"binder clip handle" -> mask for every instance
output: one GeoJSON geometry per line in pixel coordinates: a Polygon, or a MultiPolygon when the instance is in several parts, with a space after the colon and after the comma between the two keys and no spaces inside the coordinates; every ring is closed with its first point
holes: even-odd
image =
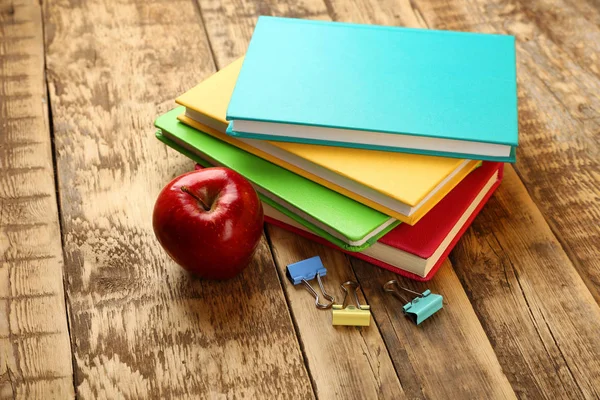
{"type": "Polygon", "coordinates": [[[346,308],[346,301],[348,297],[349,292],[348,288],[352,288],[355,301],[355,303],[358,309],[368,309],[371,307],[367,306],[361,305],[358,297],[358,290],[361,286],[357,283],[359,282],[352,281],[348,281],[341,284],[341,288],[345,291],[344,298],[342,304],[342,308],[346,308]]]}
{"type": "Polygon", "coordinates": [[[337,304],[333,305],[332,318],[332,325],[358,326],[369,326],[371,317],[370,310],[370,306],[366,305],[361,305],[358,296],[359,283],[353,281],[347,281],[340,286],[345,292],[343,303],[341,305],[337,304]],[[350,305],[346,306],[346,301],[352,288],[356,305],[350,305]]]}
{"type": "Polygon", "coordinates": [[[335,300],[333,296],[329,295],[326,291],[322,282],[320,273],[317,273],[316,277],[321,291],[324,298],[328,300],[328,303],[324,304],[320,302],[318,293],[314,289],[309,282],[304,279],[301,280],[302,283],[313,296],[315,299],[315,304],[318,309],[327,309],[331,308],[335,300]]]}
{"type": "Polygon", "coordinates": [[[406,303],[411,302],[401,294],[401,290],[408,292],[420,297],[424,297],[422,294],[403,287],[395,280],[391,280],[386,282],[383,286],[384,291],[391,294],[400,300],[406,303]]]}

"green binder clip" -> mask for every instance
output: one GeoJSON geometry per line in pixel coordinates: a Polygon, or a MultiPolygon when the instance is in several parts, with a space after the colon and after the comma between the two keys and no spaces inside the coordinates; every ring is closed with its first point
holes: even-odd
{"type": "Polygon", "coordinates": [[[390,293],[402,301],[406,303],[403,307],[403,313],[418,325],[443,308],[443,296],[436,294],[432,294],[428,288],[422,294],[400,286],[396,280],[391,280],[384,284],[383,287],[384,291],[390,293]],[[400,290],[401,290],[417,295],[414,299],[409,301],[400,294],[400,290]]]}

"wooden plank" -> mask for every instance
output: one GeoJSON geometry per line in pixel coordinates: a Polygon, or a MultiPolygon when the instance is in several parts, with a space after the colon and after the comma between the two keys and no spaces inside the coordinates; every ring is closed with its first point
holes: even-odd
{"type": "Polygon", "coordinates": [[[44,71],[44,55],[41,10],[38,1],[23,0],[18,2],[0,1],[0,398],[23,399],[37,398],[62,399],[74,396],[70,345],[63,285],[63,261],[53,167],[44,71]]]}
{"type": "MultiPolygon", "coordinates": [[[[345,258],[339,253],[312,243],[275,227],[269,227],[268,233],[281,276],[285,279],[285,265],[319,253],[328,267],[327,286],[341,295],[336,285],[348,279],[358,277],[369,299],[373,298],[378,304],[373,311],[406,396],[410,398],[443,397],[454,395],[485,397],[490,394],[504,398],[514,397],[511,387],[503,374],[490,344],[457,278],[453,273],[445,274],[448,282],[440,286],[451,300],[453,306],[439,325],[440,329],[418,338],[423,341],[409,350],[401,350],[413,339],[410,324],[399,316],[395,307],[391,314],[379,292],[383,276],[392,276],[372,267],[358,267],[356,276],[345,258]],[[450,359],[456,368],[448,368],[448,363],[441,361],[450,359]],[[474,379],[464,371],[474,372],[478,379],[474,379]],[[445,340],[436,342],[443,332],[445,340]]],[[[381,347],[381,334],[373,327],[341,336],[340,329],[333,329],[330,324],[330,315],[315,310],[309,294],[303,289],[297,289],[284,282],[292,312],[318,394],[324,398],[353,396],[364,397],[388,394],[382,388],[382,381],[395,382],[388,376],[389,358],[381,356],[380,367],[368,375],[369,367],[381,347]],[[371,347],[365,348],[366,337],[371,347]],[[362,354],[355,351],[362,348],[362,354]]],[[[218,8],[213,1],[200,1],[200,7],[215,54],[218,66],[222,67],[243,54],[258,16],[253,5],[234,2],[221,2],[218,8]]],[[[293,4],[287,10],[279,3],[275,9],[263,6],[260,13],[325,19],[329,19],[329,13],[339,14],[343,12],[319,2],[304,2],[301,7],[304,14],[299,15],[293,4]]],[[[360,3],[343,3],[343,7],[353,7],[360,3]]]]}
{"type": "Polygon", "coordinates": [[[495,8],[479,4],[468,9],[460,2],[444,2],[439,9],[420,8],[427,20],[442,19],[447,8],[454,28],[469,29],[475,24],[481,30],[502,32],[507,26],[518,38],[519,76],[522,148],[519,154],[517,168],[529,189],[529,195],[512,169],[508,169],[506,183],[487,213],[474,224],[474,231],[464,239],[453,259],[458,274],[469,290],[488,333],[497,343],[503,343],[496,350],[514,387],[525,396],[534,397],[550,392],[556,397],[572,398],[576,397],[593,398],[598,396],[600,342],[596,339],[600,323],[597,304],[590,304],[589,293],[575,272],[575,267],[598,302],[598,256],[600,237],[597,221],[600,214],[598,202],[593,200],[598,197],[598,143],[589,120],[596,112],[598,80],[580,63],[574,63],[562,48],[549,40],[540,25],[547,26],[551,21],[542,21],[547,12],[533,19],[519,7],[513,8],[510,19],[486,16],[481,10],[500,12],[495,8]],[[494,280],[480,279],[493,264],[504,285],[490,284],[494,280]],[[531,201],[530,195],[537,201],[557,237],[553,235],[539,211],[531,201]],[[513,304],[511,314],[506,313],[506,298],[513,304]],[[581,104],[593,105],[589,108],[575,106],[578,97],[581,104]],[[586,168],[570,168],[565,165],[586,165],[586,168]]]}
{"type": "MultiPolygon", "coordinates": [[[[515,398],[514,393],[499,364],[493,349],[449,261],[446,261],[432,280],[425,283],[412,281],[357,259],[352,259],[352,264],[372,308],[375,319],[385,339],[395,365],[403,383],[414,381],[419,383],[410,397],[441,398],[515,398]],[[444,309],[419,326],[414,325],[402,313],[402,303],[382,290],[383,283],[395,278],[404,287],[419,292],[429,289],[434,293],[441,294],[444,298],[444,309]]],[[[405,294],[407,298],[412,298],[410,294],[405,294]]]]}
{"type": "MultiPolygon", "coordinates": [[[[580,69],[591,75],[590,78],[600,78],[600,61],[598,57],[600,50],[600,6],[592,7],[584,0],[546,0],[533,2],[521,1],[516,4],[514,18],[523,20],[527,19],[529,23],[534,26],[536,39],[534,43],[542,45],[541,50],[552,51],[557,48],[560,50],[559,58],[561,63],[574,64],[580,69]]],[[[598,117],[598,108],[591,107],[593,102],[597,106],[600,99],[598,93],[593,92],[589,86],[584,93],[580,93],[572,91],[571,77],[566,70],[564,76],[571,79],[562,81],[554,88],[559,93],[569,87],[570,101],[574,103],[577,101],[584,105],[576,111],[590,117],[598,117]]],[[[487,10],[481,7],[486,5],[480,1],[480,8],[490,18],[500,19],[495,10],[487,10]]],[[[589,78],[581,76],[578,70],[571,72],[580,82],[589,78]]],[[[520,29],[514,29],[516,33],[520,29]]]]}
{"type": "MultiPolygon", "coordinates": [[[[317,395],[323,398],[397,398],[404,397],[402,388],[386,350],[385,345],[376,327],[362,329],[336,328],[331,325],[331,311],[320,311],[315,309],[314,301],[304,289],[298,290],[285,281],[284,285],[317,395]]],[[[200,2],[200,6],[215,53],[215,57],[220,68],[243,54],[257,18],[257,11],[251,8],[243,11],[244,19],[235,19],[233,15],[222,12],[223,8],[240,12],[237,4],[223,2],[216,13],[213,2],[200,2]],[[224,44],[230,44],[229,48],[224,44]]],[[[285,268],[287,264],[312,256],[316,250],[323,257],[328,269],[327,286],[336,293],[341,290],[334,282],[340,283],[355,278],[346,259],[342,254],[308,242],[270,226],[269,231],[275,259],[280,271],[280,276],[285,280],[285,268]]],[[[301,5],[302,11],[295,10],[293,4],[282,6],[276,12],[297,17],[327,17],[326,11],[319,1],[301,5]]],[[[262,13],[275,11],[262,8],[262,13]]]]}
{"type": "MultiPolygon", "coordinates": [[[[462,281],[514,389],[520,397],[544,397],[552,392],[552,398],[597,397],[599,344],[597,337],[600,321],[599,309],[586,287],[512,168],[508,166],[502,187],[462,240],[451,258],[457,274],[462,281]],[[479,237],[484,235],[495,237],[491,246],[479,237]],[[505,275],[508,264],[513,268],[505,275]]],[[[414,15],[396,15],[390,12],[392,5],[387,2],[366,1],[358,15],[336,14],[346,20],[369,22],[372,14],[380,16],[388,24],[400,24],[409,21],[423,21],[433,28],[456,28],[455,24],[468,23],[470,28],[485,31],[492,30],[484,20],[480,20],[471,3],[446,1],[423,3],[408,2],[403,10],[414,15]]],[[[531,75],[521,72],[521,79],[527,81],[531,75]]],[[[533,144],[524,143],[525,149],[533,144]]],[[[331,9],[338,10],[334,2],[331,9]]]]}
{"type": "Polygon", "coordinates": [[[487,1],[472,2],[468,7],[461,1],[433,1],[419,6],[431,26],[462,30],[477,30],[514,34],[517,38],[520,115],[520,140],[516,168],[535,203],[539,206],[550,226],[596,299],[600,304],[600,201],[600,155],[598,141],[600,122],[600,63],[598,57],[600,46],[600,27],[587,19],[600,14],[597,8],[584,15],[580,10],[586,10],[584,1],[515,1],[497,0],[491,3],[487,1]],[[579,4],[579,9],[574,8],[573,4],[579,4]]]}
{"type": "Polygon", "coordinates": [[[461,280],[465,285],[477,312],[492,341],[506,373],[520,396],[536,398],[552,392],[552,398],[597,398],[600,394],[597,383],[600,379],[600,342],[597,335],[600,330],[600,309],[546,224],[540,212],[531,201],[523,185],[513,170],[509,168],[502,186],[454,252],[451,258],[461,280]]]}
{"type": "MultiPolygon", "coordinates": [[[[517,35],[519,64],[526,73],[519,83],[524,112],[521,121],[524,150],[519,153],[517,171],[554,232],[599,304],[600,302],[600,197],[600,154],[598,136],[600,128],[600,27],[586,20],[585,15],[573,9],[569,2],[555,0],[546,4],[540,1],[536,7],[524,2],[516,10],[511,20],[527,20],[527,26],[524,32],[516,22],[507,25],[496,21],[498,16],[484,14],[485,18],[491,20],[493,29],[500,31],[509,27],[509,32],[517,35]],[[532,40],[524,41],[522,37],[531,35],[532,40]],[[562,10],[558,14],[553,10],[562,10]]],[[[600,12],[596,6],[596,17],[600,12]]]]}
{"type": "Polygon", "coordinates": [[[478,398],[486,397],[501,398],[514,398],[514,393],[502,371],[495,354],[449,262],[434,280],[426,284],[417,284],[353,258],[354,272],[343,254],[311,242],[279,228],[270,225],[268,231],[275,259],[284,280],[286,265],[319,254],[329,271],[325,281],[328,292],[334,294],[340,303],[344,295],[338,285],[348,280],[358,280],[363,286],[364,296],[371,306],[376,326],[354,330],[331,326],[331,313],[315,310],[313,298],[302,288],[298,288],[286,282],[285,289],[319,397],[330,398],[333,394],[341,397],[372,398],[376,397],[398,398],[397,389],[392,383],[390,357],[407,398],[447,398],[451,396],[478,398]],[[382,284],[391,279],[398,279],[404,286],[423,291],[427,287],[444,296],[447,307],[442,314],[433,318],[428,325],[417,327],[403,317],[400,303],[382,293],[382,284]],[[382,350],[382,335],[390,355],[382,350]],[[372,366],[379,357],[377,370],[372,366]],[[451,360],[451,368],[445,360],[451,360]]]}
{"type": "MultiPolygon", "coordinates": [[[[293,316],[316,393],[322,398],[353,398],[357,399],[386,398],[405,398],[403,390],[377,327],[358,329],[331,326],[331,310],[317,310],[310,294],[303,289],[293,287],[285,277],[286,264],[320,254],[328,268],[328,275],[324,284],[340,297],[339,284],[355,277],[346,258],[340,253],[309,242],[274,227],[269,227],[271,245],[293,316]]],[[[254,27],[258,14],[253,3],[242,9],[239,4],[231,2],[220,2],[218,8],[213,1],[202,1],[200,7],[212,45],[217,65],[223,67],[243,54],[254,27]],[[235,14],[243,14],[243,18],[236,18],[235,14]]],[[[260,13],[275,13],[298,17],[327,17],[326,11],[320,1],[302,3],[278,4],[276,11],[265,7],[260,8],[260,13]]]]}
{"type": "MultiPolygon", "coordinates": [[[[267,230],[281,279],[285,280],[284,287],[307,361],[316,392],[320,398],[367,399],[384,398],[397,399],[411,397],[409,393],[404,392],[378,328],[374,323],[369,327],[349,327],[333,326],[331,310],[316,310],[314,299],[303,286],[294,286],[286,280],[286,265],[317,255],[320,256],[327,269],[327,275],[323,281],[327,292],[334,296],[339,303],[343,302],[343,292],[339,285],[349,280],[357,280],[344,254],[309,241],[275,226],[269,226],[267,230]]],[[[415,381],[407,383],[414,386],[415,381]]],[[[317,282],[314,287],[319,291],[317,282]]]]}
{"type": "MultiPolygon", "coordinates": [[[[417,284],[384,270],[355,259],[351,259],[352,268],[343,254],[309,241],[279,228],[270,226],[268,232],[280,274],[284,277],[287,264],[316,255],[320,255],[328,270],[325,287],[341,302],[344,296],[338,284],[350,279],[359,281],[363,288],[363,295],[371,306],[374,319],[372,327],[353,330],[331,327],[331,314],[315,311],[313,298],[302,288],[297,288],[290,284],[285,285],[290,305],[308,360],[308,364],[320,396],[328,399],[334,393],[343,398],[353,394],[358,398],[367,398],[376,393],[370,386],[368,371],[373,359],[381,352],[379,343],[382,336],[389,353],[379,359],[377,371],[380,375],[391,359],[406,396],[410,398],[514,398],[514,394],[500,367],[493,350],[449,262],[431,283],[417,284]],[[399,302],[383,293],[382,284],[391,279],[398,279],[404,286],[423,291],[426,286],[445,297],[446,309],[421,327],[415,326],[403,316],[399,302]],[[358,382],[353,376],[360,376],[358,382]]],[[[377,395],[390,398],[385,391],[377,395]]],[[[374,376],[376,382],[382,381],[382,377],[374,376]]]]}
{"type": "Polygon", "coordinates": [[[251,266],[240,276],[227,282],[210,282],[191,278],[172,262],[160,248],[152,232],[151,217],[154,201],[161,187],[178,174],[192,168],[193,164],[154,139],[153,119],[174,105],[173,99],[203,77],[214,72],[214,65],[199,16],[192,1],[115,2],[106,0],[80,2],[45,1],[47,61],[56,144],[64,232],[67,299],[70,304],[77,393],[80,398],[144,398],[219,397],[272,398],[283,392],[294,398],[312,398],[314,394],[268,246],[263,238],[251,266]]]}

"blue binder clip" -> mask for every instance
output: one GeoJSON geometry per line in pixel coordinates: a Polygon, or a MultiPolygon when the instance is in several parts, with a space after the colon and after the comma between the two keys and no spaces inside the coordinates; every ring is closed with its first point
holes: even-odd
{"type": "Polygon", "coordinates": [[[403,306],[403,313],[418,325],[443,308],[443,296],[436,294],[432,294],[429,289],[425,290],[422,294],[400,286],[396,280],[390,280],[382,287],[385,291],[392,294],[407,304],[403,306]],[[413,299],[409,301],[400,294],[400,289],[418,296],[413,299]]]}
{"type": "Polygon", "coordinates": [[[326,292],[322,282],[321,277],[326,275],[327,271],[318,255],[311,258],[307,259],[288,265],[287,268],[286,274],[291,283],[295,285],[302,283],[313,296],[315,299],[315,304],[318,309],[327,309],[331,308],[335,300],[333,296],[330,295],[326,292]],[[318,294],[308,281],[316,278],[323,296],[329,303],[324,304],[319,301],[319,296],[318,294]]]}

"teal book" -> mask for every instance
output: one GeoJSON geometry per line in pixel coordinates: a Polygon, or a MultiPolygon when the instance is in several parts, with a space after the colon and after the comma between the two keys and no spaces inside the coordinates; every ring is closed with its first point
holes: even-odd
{"type": "Polygon", "coordinates": [[[518,138],[517,94],[515,42],[514,36],[366,25],[272,17],[260,17],[250,42],[227,112],[230,135],[244,138],[350,147],[486,160],[514,162],[518,138]]]}
{"type": "Polygon", "coordinates": [[[349,251],[363,251],[401,222],[327,188],[247,152],[179,122],[177,117],[184,112],[184,107],[179,107],[157,118],[155,125],[158,129],[157,138],[176,150],[205,166],[223,166],[233,169],[248,179],[257,191],[262,200],[286,214],[299,216],[299,221],[306,221],[305,226],[313,232],[349,251]]]}

